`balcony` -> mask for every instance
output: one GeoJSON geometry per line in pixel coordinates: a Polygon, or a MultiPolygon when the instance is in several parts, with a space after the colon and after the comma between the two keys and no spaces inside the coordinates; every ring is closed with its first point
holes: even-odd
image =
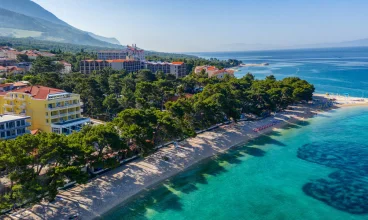
{"type": "Polygon", "coordinates": [[[54,115],[49,116],[51,117],[51,119],[59,118],[61,116],[58,114],[54,115]]]}
{"type": "Polygon", "coordinates": [[[82,105],[79,103],[78,104],[74,104],[68,105],[51,107],[52,108],[48,107],[49,110],[57,110],[69,108],[78,107],[82,105]]]}
{"type": "Polygon", "coordinates": [[[5,96],[4,99],[7,100],[13,100],[13,97],[9,96],[5,96]]]}

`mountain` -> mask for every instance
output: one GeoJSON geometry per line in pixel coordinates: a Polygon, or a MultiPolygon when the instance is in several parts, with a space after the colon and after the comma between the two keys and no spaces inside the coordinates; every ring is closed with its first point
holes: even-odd
{"type": "Polygon", "coordinates": [[[0,0],[0,8],[6,9],[10,11],[17,12],[17,13],[26,15],[31,17],[40,18],[51,22],[57,24],[64,25],[68,26],[69,25],[65,22],[59,19],[53,14],[43,8],[39,5],[29,0],[0,0]]]}
{"type": "Polygon", "coordinates": [[[338,45],[346,47],[362,46],[368,46],[368,38],[364,38],[366,39],[360,39],[351,41],[347,41],[341,42],[336,45],[338,45]]]}
{"type": "Polygon", "coordinates": [[[268,50],[274,50],[293,49],[316,48],[327,48],[350,47],[368,47],[368,37],[363,39],[354,40],[350,41],[346,41],[330,43],[307,44],[291,45],[287,45],[265,44],[253,44],[241,43],[223,44],[219,45],[211,46],[211,49],[208,51],[220,51],[224,52],[235,51],[245,51],[268,50]]]}
{"type": "Polygon", "coordinates": [[[338,42],[326,43],[308,44],[300,45],[296,45],[289,47],[287,47],[287,49],[302,48],[329,48],[348,47],[364,47],[368,46],[368,38],[364,38],[366,39],[361,39],[355,40],[338,42]]]}
{"type": "Polygon", "coordinates": [[[100,36],[90,32],[87,32],[90,36],[96,39],[106,42],[113,44],[117,44],[120,45],[120,42],[115,38],[111,38],[100,36]]]}
{"type": "Polygon", "coordinates": [[[34,2],[29,0],[0,0],[0,36],[13,37],[19,38],[20,37],[31,37],[36,39],[76,44],[116,48],[121,48],[120,43],[114,38],[108,38],[96,35],[92,33],[83,31],[73,27],[60,19],[34,2]]]}

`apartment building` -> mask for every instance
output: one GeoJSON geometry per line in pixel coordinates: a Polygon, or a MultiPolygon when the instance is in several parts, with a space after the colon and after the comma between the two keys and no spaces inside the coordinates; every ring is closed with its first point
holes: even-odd
{"type": "Polygon", "coordinates": [[[55,54],[48,52],[44,51],[32,50],[24,50],[19,53],[27,55],[30,60],[34,60],[38,57],[40,56],[47,57],[51,57],[51,58],[56,56],[55,54]]]}
{"type": "Polygon", "coordinates": [[[29,72],[30,71],[32,67],[32,63],[30,62],[19,62],[21,63],[17,63],[16,65],[19,69],[20,68],[24,69],[25,72],[29,72]]]}
{"type": "Polygon", "coordinates": [[[24,134],[30,133],[30,130],[28,130],[28,127],[30,127],[30,122],[29,124],[30,117],[28,116],[8,115],[0,115],[0,139],[12,139],[24,134]]]}
{"type": "Polygon", "coordinates": [[[16,60],[7,58],[0,58],[0,66],[6,67],[9,66],[15,66],[16,62],[16,60]]]}
{"type": "Polygon", "coordinates": [[[5,47],[0,47],[0,57],[2,58],[6,58],[15,60],[16,59],[18,54],[19,54],[21,53],[17,51],[17,50],[7,46],[3,46],[5,47]]]}
{"type": "Polygon", "coordinates": [[[120,59],[116,59],[118,60],[82,60],[80,63],[80,72],[85,74],[89,74],[96,70],[96,71],[100,71],[104,69],[105,68],[110,67],[115,70],[125,70],[128,72],[136,72],[142,69],[142,64],[140,61],[134,60],[120,59]]]}
{"type": "Polygon", "coordinates": [[[171,63],[165,62],[150,62],[148,61],[144,63],[144,69],[148,69],[153,73],[157,73],[155,72],[161,71],[166,74],[169,74],[170,72],[170,67],[171,63]]]}
{"type": "Polygon", "coordinates": [[[172,74],[176,76],[176,78],[181,78],[187,75],[186,66],[184,62],[172,62],[170,66],[170,74],[172,74]]]}
{"type": "Polygon", "coordinates": [[[83,125],[90,122],[90,119],[82,117],[82,111],[80,99],[80,95],[78,94],[69,93],[63,90],[40,86],[29,86],[23,88],[0,93],[0,110],[0,114],[11,114],[16,115],[29,116],[31,124],[30,129],[33,130],[40,130],[46,132],[52,132],[60,134],[69,134],[74,131],[79,131],[83,125]]]}
{"type": "Polygon", "coordinates": [[[156,73],[157,71],[161,71],[166,74],[171,74],[176,76],[176,78],[181,78],[187,75],[186,68],[186,66],[184,62],[174,62],[170,63],[166,62],[153,62],[147,61],[144,63],[144,67],[145,69],[149,69],[151,72],[156,73]]]}

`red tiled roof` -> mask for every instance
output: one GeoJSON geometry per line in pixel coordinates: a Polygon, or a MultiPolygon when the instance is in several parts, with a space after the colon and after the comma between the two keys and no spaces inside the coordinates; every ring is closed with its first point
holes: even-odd
{"type": "Polygon", "coordinates": [[[7,70],[10,71],[25,71],[23,70],[25,69],[21,68],[14,66],[7,66],[7,70]]]}
{"type": "Polygon", "coordinates": [[[55,94],[65,92],[64,90],[53,88],[41,86],[29,86],[17,90],[9,91],[12,92],[17,92],[22,93],[31,94],[32,97],[36,99],[46,99],[49,94],[55,94]]]}
{"type": "Polygon", "coordinates": [[[214,66],[210,66],[206,69],[208,70],[212,71],[210,70],[214,70],[218,69],[214,66]]]}
{"type": "Polygon", "coordinates": [[[180,65],[184,64],[184,62],[172,62],[172,64],[180,65]]]}
{"type": "Polygon", "coordinates": [[[128,60],[122,59],[116,59],[111,61],[114,63],[126,62],[128,60]]]}
{"type": "Polygon", "coordinates": [[[6,70],[8,68],[1,66],[0,65],[0,70],[6,70]]]}
{"type": "Polygon", "coordinates": [[[225,72],[229,74],[234,74],[234,71],[232,70],[222,69],[217,71],[213,74],[215,75],[223,73],[225,73],[225,72]]]}
{"type": "Polygon", "coordinates": [[[71,64],[70,64],[63,60],[64,61],[59,61],[59,63],[63,64],[65,66],[71,66],[71,64]]]}
{"type": "Polygon", "coordinates": [[[40,131],[39,129],[34,129],[36,130],[31,130],[31,134],[34,135],[38,134],[40,131]]]}

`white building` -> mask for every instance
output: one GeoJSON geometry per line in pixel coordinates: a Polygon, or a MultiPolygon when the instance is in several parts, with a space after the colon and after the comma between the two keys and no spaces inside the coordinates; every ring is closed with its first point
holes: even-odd
{"type": "Polygon", "coordinates": [[[30,133],[31,132],[27,129],[30,125],[30,123],[26,121],[31,118],[28,116],[8,115],[0,115],[0,139],[12,139],[24,134],[30,133]]]}
{"type": "Polygon", "coordinates": [[[145,52],[143,49],[139,49],[136,45],[137,44],[133,44],[132,46],[127,45],[126,49],[118,50],[109,50],[99,51],[97,54],[98,60],[117,60],[121,59],[136,60],[143,62],[145,61],[145,52]]]}
{"type": "Polygon", "coordinates": [[[68,63],[65,61],[54,61],[55,64],[62,64],[63,66],[63,67],[60,71],[60,73],[65,74],[71,73],[72,71],[72,65],[68,63]]]}
{"type": "Polygon", "coordinates": [[[186,68],[186,66],[184,62],[172,62],[170,65],[170,74],[172,74],[176,76],[176,78],[181,78],[187,75],[186,68]]]}

